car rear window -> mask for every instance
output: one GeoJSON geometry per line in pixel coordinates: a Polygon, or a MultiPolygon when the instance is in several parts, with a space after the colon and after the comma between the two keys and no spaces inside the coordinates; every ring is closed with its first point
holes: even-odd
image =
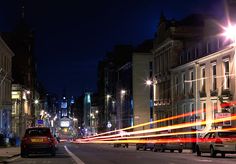
{"type": "Polygon", "coordinates": [[[218,133],[219,137],[236,137],[236,132],[220,132],[218,133]]]}
{"type": "Polygon", "coordinates": [[[44,128],[39,128],[37,129],[27,129],[25,134],[29,136],[50,136],[50,129],[44,128]]]}

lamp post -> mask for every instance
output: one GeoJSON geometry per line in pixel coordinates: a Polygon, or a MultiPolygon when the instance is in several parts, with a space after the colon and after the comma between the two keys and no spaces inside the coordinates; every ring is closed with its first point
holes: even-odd
{"type": "Polygon", "coordinates": [[[121,122],[123,118],[122,114],[123,108],[123,100],[126,93],[126,90],[122,89],[120,92],[121,96],[120,94],[120,107],[119,116],[118,121],[119,119],[118,128],[119,130],[122,126],[121,122]]]}
{"type": "MultiPolygon", "coordinates": [[[[154,79],[150,80],[149,78],[147,81],[146,79],[146,85],[149,86],[149,101],[150,115],[150,122],[152,122],[154,118],[153,119],[153,114],[154,100],[154,85],[156,84],[156,80],[154,79]]],[[[150,128],[153,128],[153,124],[150,124],[150,128]]]]}
{"type": "Polygon", "coordinates": [[[109,94],[106,95],[105,106],[105,110],[106,108],[105,113],[105,124],[107,124],[109,120],[109,100],[111,97],[111,95],[109,94]]]}

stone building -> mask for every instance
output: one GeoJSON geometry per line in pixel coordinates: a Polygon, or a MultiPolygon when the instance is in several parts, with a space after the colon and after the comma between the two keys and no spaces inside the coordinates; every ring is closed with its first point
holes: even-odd
{"type": "Polygon", "coordinates": [[[9,136],[11,132],[11,109],[12,105],[11,100],[11,93],[12,73],[12,58],[14,55],[2,38],[0,36],[0,133],[4,135],[4,137],[9,137],[9,136]]]}

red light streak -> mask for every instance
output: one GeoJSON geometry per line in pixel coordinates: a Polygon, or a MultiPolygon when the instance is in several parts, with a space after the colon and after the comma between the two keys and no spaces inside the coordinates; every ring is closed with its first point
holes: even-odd
{"type": "MultiPolygon", "coordinates": [[[[83,139],[85,140],[80,140],[77,142],[93,142],[91,143],[97,142],[101,143],[102,141],[106,142],[106,140],[115,140],[136,138],[140,138],[157,137],[163,136],[180,135],[192,134],[201,133],[206,133],[203,131],[191,131],[187,132],[180,132],[163,134],[149,135],[138,136],[134,136],[126,137],[128,136],[120,137],[120,134],[111,135],[107,136],[102,136],[93,138],[83,139]],[[114,138],[115,137],[117,138],[114,138]]],[[[176,125],[163,127],[159,128],[144,130],[132,132],[129,132],[129,135],[140,134],[144,133],[159,132],[165,130],[171,130],[176,129],[189,127],[193,126],[206,124],[206,121],[201,121],[203,122],[186,123],[178,124],[176,125]]],[[[236,120],[236,116],[234,115],[231,117],[229,117],[212,120],[213,123],[215,123],[230,120],[236,120]]],[[[128,141],[107,141],[108,143],[113,142],[129,142],[130,140],[128,141]]],[[[236,130],[236,128],[228,128],[224,130],[236,130]]],[[[218,131],[216,130],[211,130],[214,131],[218,131]]]]}

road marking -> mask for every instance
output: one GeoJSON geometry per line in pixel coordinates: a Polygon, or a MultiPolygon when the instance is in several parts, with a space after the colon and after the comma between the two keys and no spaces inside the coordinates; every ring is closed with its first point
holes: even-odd
{"type": "Polygon", "coordinates": [[[77,164],[86,164],[82,161],[74,154],[66,147],[68,146],[64,146],[64,147],[67,152],[74,160],[77,164]]]}

